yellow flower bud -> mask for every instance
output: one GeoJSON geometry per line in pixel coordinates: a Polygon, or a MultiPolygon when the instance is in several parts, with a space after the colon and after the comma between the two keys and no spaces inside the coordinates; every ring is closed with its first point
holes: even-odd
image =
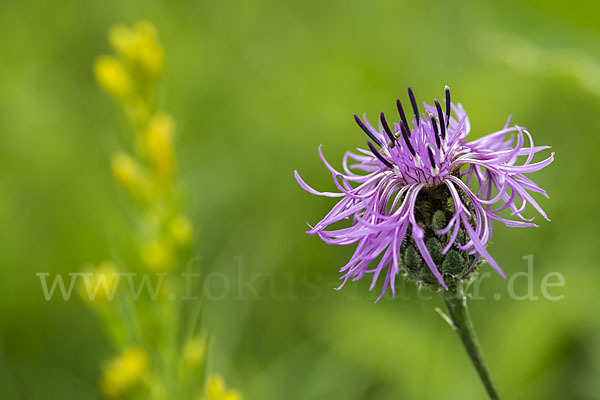
{"type": "Polygon", "coordinates": [[[133,158],[124,152],[120,152],[114,156],[111,161],[111,166],[114,176],[118,183],[131,192],[137,192],[140,188],[142,184],[142,175],[138,164],[133,158]]]}
{"type": "Polygon", "coordinates": [[[158,112],[153,115],[149,122],[149,128],[148,126],[149,133],[154,133],[163,137],[168,140],[172,139],[175,129],[175,122],[173,118],[169,113],[163,112],[158,112]]]}
{"type": "Polygon", "coordinates": [[[242,396],[238,391],[234,390],[226,390],[224,379],[219,374],[214,374],[209,377],[207,383],[207,393],[206,400],[242,400],[242,396]]]}
{"type": "Polygon", "coordinates": [[[137,60],[140,66],[147,75],[151,78],[156,78],[161,73],[164,63],[164,51],[158,42],[156,30],[153,24],[147,21],[141,21],[135,24],[134,29],[136,40],[137,60]]]}
{"type": "Polygon", "coordinates": [[[141,72],[146,78],[155,79],[160,75],[164,64],[164,52],[160,44],[158,43],[156,29],[152,23],[145,21],[140,21],[134,25],[133,29],[123,25],[117,25],[111,28],[109,35],[109,39],[114,49],[130,69],[141,72]]]}
{"type": "Polygon", "coordinates": [[[221,400],[225,392],[225,383],[223,377],[217,374],[213,374],[208,378],[207,387],[207,400],[221,400]]]}
{"type": "Polygon", "coordinates": [[[99,382],[100,391],[108,398],[118,398],[140,384],[148,370],[149,362],[146,352],[141,347],[129,347],[123,350],[122,354],[109,362],[106,366],[104,373],[99,382]]]}
{"type": "Polygon", "coordinates": [[[128,98],[131,94],[133,89],[133,82],[129,74],[123,65],[118,60],[113,57],[107,56],[101,56],[96,62],[94,66],[94,71],[96,79],[103,89],[110,94],[121,100],[128,98]]]}
{"type": "Polygon", "coordinates": [[[180,246],[184,246],[190,243],[192,238],[192,227],[191,223],[187,217],[183,215],[178,215],[171,221],[170,226],[171,233],[176,243],[180,245],[180,246]]]}
{"type": "Polygon", "coordinates": [[[175,159],[175,155],[172,142],[175,126],[174,119],[167,113],[159,112],[151,117],[148,126],[148,130],[145,137],[146,147],[151,159],[154,170],[161,181],[167,181],[171,178],[174,167],[175,159]]]}
{"type": "Polygon", "coordinates": [[[222,398],[222,400],[242,400],[242,398],[241,393],[235,390],[228,390],[224,395],[222,398]]]}
{"type": "Polygon", "coordinates": [[[129,62],[135,59],[136,45],[136,37],[132,29],[124,25],[119,24],[112,27],[109,31],[109,40],[112,46],[121,58],[129,62]]]}
{"type": "Polygon", "coordinates": [[[172,249],[165,242],[158,240],[154,240],[141,246],[140,251],[141,260],[148,269],[155,271],[163,271],[168,269],[172,266],[173,258],[172,249]]]}
{"type": "Polygon", "coordinates": [[[205,340],[197,337],[190,340],[186,345],[183,351],[183,359],[185,366],[191,369],[199,367],[203,364],[206,352],[206,345],[205,340]]]}

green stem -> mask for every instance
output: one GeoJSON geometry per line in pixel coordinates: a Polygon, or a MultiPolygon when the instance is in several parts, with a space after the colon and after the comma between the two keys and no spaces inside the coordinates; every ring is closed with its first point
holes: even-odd
{"type": "Polygon", "coordinates": [[[459,335],[468,354],[491,400],[500,400],[500,396],[492,379],[491,374],[485,361],[481,347],[479,343],[468,312],[467,303],[467,299],[462,285],[458,284],[456,288],[452,288],[449,290],[440,292],[442,298],[445,302],[449,313],[449,316],[453,323],[453,327],[459,335]]]}

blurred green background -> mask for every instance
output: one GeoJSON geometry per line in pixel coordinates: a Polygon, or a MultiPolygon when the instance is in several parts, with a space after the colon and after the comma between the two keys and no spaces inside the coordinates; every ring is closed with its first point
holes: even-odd
{"type": "MultiPolygon", "coordinates": [[[[538,301],[517,301],[507,296],[507,282],[495,275],[483,281],[479,292],[487,300],[472,302],[471,310],[483,346],[502,393],[509,399],[600,399],[600,319],[597,283],[600,277],[598,235],[598,161],[600,142],[600,7],[589,1],[418,2],[402,1],[241,1],[103,2],[67,1],[1,1],[0,6],[0,207],[0,399],[96,399],[100,362],[113,354],[96,317],[79,299],[45,301],[36,272],[64,273],[79,271],[85,263],[102,261],[110,255],[111,233],[128,225],[123,196],[111,178],[109,159],[127,130],[122,114],[94,82],[91,65],[98,55],[109,51],[105,32],[113,23],[148,19],[156,24],[168,58],[159,103],[176,117],[179,166],[187,208],[199,233],[194,253],[205,258],[196,267],[206,273],[220,271],[230,277],[231,291],[214,279],[212,300],[207,301],[204,325],[212,335],[211,368],[218,370],[249,399],[482,399],[485,393],[455,334],[433,310],[440,302],[418,299],[408,284],[405,299],[387,299],[375,305],[365,280],[336,293],[338,271],[353,249],[329,246],[303,233],[307,222],[315,223],[334,202],[302,192],[293,179],[294,168],[316,189],[335,189],[315,150],[320,143],[333,165],[338,165],[345,150],[364,144],[364,135],[355,125],[351,114],[365,112],[374,120],[379,111],[393,112],[395,98],[405,98],[406,87],[412,85],[420,101],[441,97],[445,83],[470,114],[473,138],[501,128],[509,114],[532,132],[537,144],[553,145],[557,161],[533,177],[552,198],[540,202],[553,220],[532,231],[497,227],[491,251],[508,275],[528,269],[523,256],[534,255],[533,289],[538,301]],[[566,296],[557,302],[543,298],[540,288],[544,275],[555,270],[565,275],[565,287],[550,289],[551,294],[566,296]],[[258,297],[247,286],[242,299],[236,289],[240,281],[252,281],[258,297]]],[[[515,292],[526,293],[528,285],[520,279],[515,292]]]]}

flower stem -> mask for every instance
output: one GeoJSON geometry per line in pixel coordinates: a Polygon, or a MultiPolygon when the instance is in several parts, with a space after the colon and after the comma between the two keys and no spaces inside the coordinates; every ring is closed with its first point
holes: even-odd
{"type": "Polygon", "coordinates": [[[500,400],[500,396],[492,379],[491,374],[485,361],[481,347],[479,343],[468,312],[467,301],[463,286],[460,284],[455,287],[447,291],[441,291],[440,294],[446,305],[448,310],[450,319],[453,323],[453,327],[460,337],[467,352],[491,400],[500,400]]]}

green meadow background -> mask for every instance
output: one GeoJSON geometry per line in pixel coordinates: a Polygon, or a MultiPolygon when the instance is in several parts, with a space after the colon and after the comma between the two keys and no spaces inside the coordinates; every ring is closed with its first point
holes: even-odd
{"type": "Polygon", "coordinates": [[[553,146],[557,161],[533,177],[552,197],[540,200],[553,222],[540,221],[539,229],[519,230],[497,225],[490,250],[509,276],[528,270],[524,256],[533,255],[531,288],[523,277],[516,279],[515,292],[523,296],[530,290],[539,299],[518,301],[509,297],[507,281],[492,273],[478,288],[484,300],[471,302],[472,315],[498,386],[507,399],[600,399],[600,360],[598,170],[600,142],[600,9],[590,1],[385,1],[138,1],[1,1],[0,7],[0,395],[1,399],[100,399],[96,386],[102,362],[114,355],[96,315],[78,298],[45,300],[36,272],[69,273],[111,257],[112,241],[128,228],[127,199],[112,178],[108,161],[128,133],[124,115],[93,79],[92,64],[99,55],[110,51],[105,33],[111,25],[146,19],[156,23],[167,59],[158,102],[175,116],[183,203],[197,230],[194,254],[204,259],[192,265],[206,277],[196,293],[208,292],[202,327],[211,333],[210,369],[225,374],[228,385],[242,390],[245,399],[482,399],[486,395],[456,336],[433,309],[442,303],[422,298],[407,284],[404,298],[373,303],[377,293],[369,293],[367,279],[336,292],[338,271],[354,249],[329,246],[303,232],[327,212],[335,201],[306,194],[293,179],[294,168],[318,190],[336,189],[316,153],[320,143],[332,164],[339,165],[343,152],[366,142],[352,115],[364,112],[374,120],[380,111],[393,112],[396,97],[406,99],[406,86],[412,86],[421,102],[441,98],[446,83],[471,116],[472,138],[500,129],[508,116],[531,131],[537,144],[553,146]],[[540,288],[545,274],[560,271],[566,285],[548,289],[559,301],[545,299],[540,288]]]}

